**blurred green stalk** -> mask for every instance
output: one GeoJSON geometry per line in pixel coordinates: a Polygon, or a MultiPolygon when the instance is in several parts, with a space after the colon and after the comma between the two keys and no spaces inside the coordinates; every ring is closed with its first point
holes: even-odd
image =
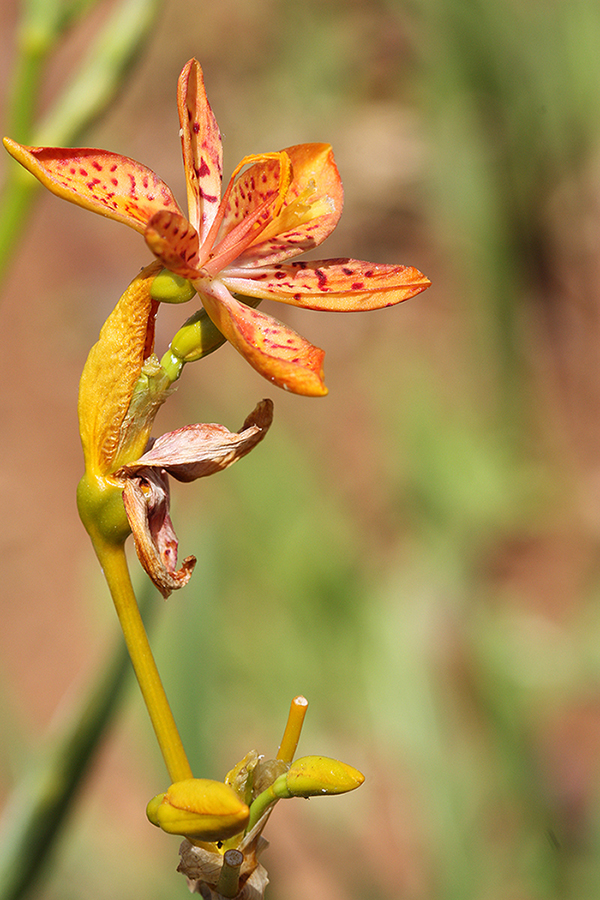
{"type": "MultiPolygon", "coordinates": [[[[122,0],[114,9],[90,46],[78,70],[41,123],[35,124],[36,104],[48,59],[58,45],[66,30],[81,18],[98,0],[74,0],[70,3],[44,0],[26,0],[23,5],[17,40],[17,57],[7,104],[6,131],[10,137],[24,144],[58,146],[72,144],[83,131],[107,108],[122,84],[129,68],[150,32],[161,0],[122,0]]],[[[0,198],[0,282],[4,276],[14,250],[23,232],[39,183],[15,165],[10,164],[0,198]]]]}
{"type": "MultiPolygon", "coordinates": [[[[132,671],[125,643],[121,640],[83,702],[74,710],[56,738],[40,752],[10,796],[0,819],[0,900],[20,900],[32,890],[44,873],[76,794],[119,707],[123,686],[132,671]]],[[[143,598],[143,610],[149,610],[150,589],[143,598]]]]}
{"type": "MultiPolygon", "coordinates": [[[[14,139],[29,145],[70,145],[110,104],[149,33],[161,0],[120,0],[87,50],[78,71],[42,121],[36,124],[36,105],[48,60],[67,30],[78,22],[97,4],[97,0],[23,0],[17,38],[17,54],[7,103],[6,132],[14,139]]],[[[121,642],[85,701],[73,714],[56,739],[36,759],[10,797],[0,822],[0,900],[17,900],[28,894],[43,874],[77,790],[116,711],[123,684],[130,670],[128,653],[121,642]]],[[[4,275],[26,224],[39,183],[11,163],[0,196],[0,281],[4,275]]]]}

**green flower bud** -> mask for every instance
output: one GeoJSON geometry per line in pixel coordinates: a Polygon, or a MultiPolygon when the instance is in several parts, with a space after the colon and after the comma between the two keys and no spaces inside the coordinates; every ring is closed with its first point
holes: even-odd
{"type": "Polygon", "coordinates": [[[167,833],[182,835],[191,840],[197,840],[205,842],[222,841],[244,830],[247,824],[249,816],[248,806],[239,798],[233,789],[224,783],[205,779],[189,779],[170,785],[168,791],[158,795],[150,801],[146,810],[148,819],[167,833]]]}
{"type": "Polygon", "coordinates": [[[147,804],[146,813],[147,817],[151,823],[158,827],[160,827],[158,815],[158,809],[163,802],[167,792],[162,793],[157,795],[147,804]]]}
{"type": "Polygon", "coordinates": [[[190,281],[163,268],[154,279],[151,286],[150,295],[154,300],[161,302],[177,304],[187,302],[193,298],[196,293],[196,291],[190,281]]]}
{"type": "Polygon", "coordinates": [[[220,347],[225,341],[224,337],[209,317],[205,310],[201,309],[188,318],[175,335],[170,346],[171,355],[184,362],[191,362],[202,358],[220,347]]]}
{"type": "Polygon", "coordinates": [[[279,796],[292,797],[298,796],[303,797],[344,793],[358,788],[364,781],[364,777],[357,769],[337,760],[320,756],[311,756],[297,759],[292,765],[284,777],[286,793],[279,794],[279,778],[273,787],[279,796]]]}

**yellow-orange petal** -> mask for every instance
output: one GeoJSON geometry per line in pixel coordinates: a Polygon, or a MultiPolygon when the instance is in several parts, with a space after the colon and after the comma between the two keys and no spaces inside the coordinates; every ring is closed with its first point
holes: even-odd
{"type": "Polygon", "coordinates": [[[382,265],[351,259],[334,259],[322,261],[304,261],[288,264],[279,264],[257,268],[231,268],[222,273],[221,279],[231,291],[249,296],[275,300],[308,309],[326,311],[365,311],[391,306],[416,295],[430,286],[430,281],[417,269],[400,265],[382,265]]]}
{"type": "Polygon", "coordinates": [[[190,221],[204,240],[216,215],[220,203],[222,172],[222,140],[217,123],[207,98],[201,66],[196,59],[191,59],[183,69],[178,81],[177,100],[179,112],[183,156],[187,187],[188,204],[190,221]]]}
{"type": "Polygon", "coordinates": [[[240,354],[265,378],[278,386],[295,393],[307,396],[323,396],[328,393],[323,378],[323,367],[324,351],[311,344],[291,329],[275,319],[240,303],[233,298],[225,286],[219,281],[205,281],[197,280],[194,284],[206,310],[213,322],[240,354]]]}
{"type": "Polygon", "coordinates": [[[246,266],[265,265],[283,261],[315,247],[324,241],[335,228],[343,209],[343,189],[331,146],[323,143],[312,143],[292,146],[284,149],[292,164],[292,180],[280,211],[241,256],[238,263],[246,266]]]}
{"type": "Polygon", "coordinates": [[[198,257],[199,237],[197,232],[190,222],[181,215],[164,210],[154,215],[145,229],[144,235],[147,245],[169,271],[186,279],[191,279],[198,274],[196,267],[198,257]]]}
{"type": "Polygon", "coordinates": [[[161,209],[182,214],[169,188],[153,171],[132,159],[107,151],[90,148],[76,148],[28,147],[20,145],[8,138],[4,138],[4,144],[10,154],[39,180],[45,187],[58,196],[84,208],[121,222],[143,233],[148,221],[161,209]]]}
{"type": "MultiPolygon", "coordinates": [[[[123,437],[122,426],[129,407],[134,387],[139,377],[144,360],[152,353],[154,337],[154,319],[158,304],[151,299],[150,291],[153,280],[162,267],[156,260],[141,272],[131,283],[102,327],[98,341],[90,351],[80,379],[78,407],[80,431],[87,473],[103,475],[110,473],[117,463],[123,437]]],[[[139,452],[143,452],[148,437],[147,430],[134,437],[139,443],[139,452]]],[[[135,453],[136,445],[129,451],[135,453]]]]}

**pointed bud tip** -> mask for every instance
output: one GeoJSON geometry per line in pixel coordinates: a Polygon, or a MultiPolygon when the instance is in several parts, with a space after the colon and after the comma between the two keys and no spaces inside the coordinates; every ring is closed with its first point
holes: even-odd
{"type": "Polygon", "coordinates": [[[301,796],[305,797],[348,792],[357,788],[365,781],[364,775],[351,766],[335,759],[319,756],[311,756],[298,759],[291,766],[286,777],[286,785],[291,796],[301,796]]]}

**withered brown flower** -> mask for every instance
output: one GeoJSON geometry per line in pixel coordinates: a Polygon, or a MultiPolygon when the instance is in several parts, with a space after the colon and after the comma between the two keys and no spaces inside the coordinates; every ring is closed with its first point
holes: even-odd
{"type": "Polygon", "coordinates": [[[138,556],[143,567],[165,598],[188,582],[196,562],[194,555],[184,558],[181,568],[177,570],[177,540],[169,514],[169,475],[181,482],[189,482],[225,469],[244,456],[263,439],[272,421],[274,404],[269,400],[262,400],[245,420],[239,433],[233,433],[220,424],[194,424],[163,435],[138,459],[120,468],[113,476],[122,482],[124,505],[131,528],[138,556]]]}

